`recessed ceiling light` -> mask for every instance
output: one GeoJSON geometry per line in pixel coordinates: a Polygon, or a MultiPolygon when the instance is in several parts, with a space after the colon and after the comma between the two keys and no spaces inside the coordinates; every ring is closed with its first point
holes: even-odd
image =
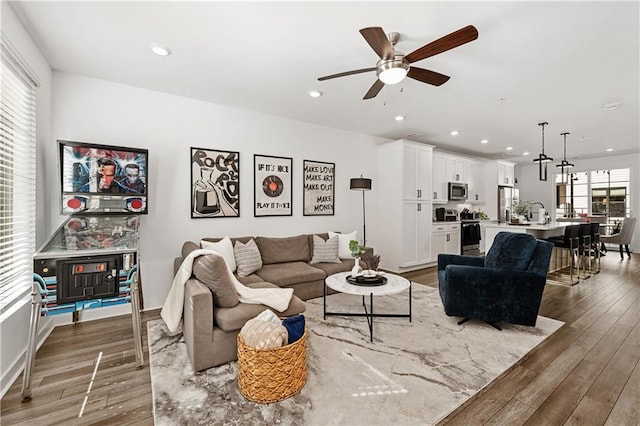
{"type": "Polygon", "coordinates": [[[313,98],[317,98],[322,96],[324,94],[320,91],[316,90],[310,90],[309,92],[308,90],[308,95],[313,98]]]}
{"type": "Polygon", "coordinates": [[[394,120],[397,121],[403,121],[405,118],[406,117],[402,115],[398,115],[394,117],[394,120]]]}
{"type": "Polygon", "coordinates": [[[459,134],[459,131],[455,130],[454,130],[449,133],[453,136],[455,136],[459,134]]]}
{"type": "Polygon", "coordinates": [[[483,144],[486,144],[490,141],[487,139],[482,139],[480,142],[483,144]]]}
{"type": "Polygon", "coordinates": [[[608,148],[607,147],[606,152],[610,152],[614,150],[613,148],[608,148]]]}
{"type": "Polygon", "coordinates": [[[151,44],[150,47],[151,51],[155,54],[159,56],[168,56],[171,54],[171,50],[168,48],[164,46],[157,44],[151,44]]]}
{"type": "Polygon", "coordinates": [[[507,151],[511,151],[513,148],[510,146],[509,146],[505,148],[507,151]]]}
{"type": "Polygon", "coordinates": [[[530,152],[529,152],[523,152],[523,154],[521,155],[526,156],[530,154],[530,152]]]}

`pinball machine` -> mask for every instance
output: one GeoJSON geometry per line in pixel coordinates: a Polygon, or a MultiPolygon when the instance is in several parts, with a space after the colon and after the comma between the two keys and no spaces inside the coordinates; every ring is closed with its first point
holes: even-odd
{"type": "Polygon", "coordinates": [[[33,256],[34,266],[31,312],[26,363],[23,379],[22,396],[23,401],[31,399],[31,376],[35,360],[37,331],[40,317],[70,313],[74,324],[78,322],[80,311],[124,304],[131,305],[136,368],[144,366],[142,345],[140,312],[142,304],[142,290],[140,285],[139,244],[140,214],[147,214],[148,174],[148,150],[66,141],[58,141],[61,213],[70,215],[33,256]]]}

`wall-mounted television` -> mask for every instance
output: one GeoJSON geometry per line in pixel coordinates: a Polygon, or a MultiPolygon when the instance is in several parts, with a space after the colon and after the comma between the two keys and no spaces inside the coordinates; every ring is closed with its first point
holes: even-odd
{"type": "Polygon", "coordinates": [[[147,213],[148,177],[148,150],[144,149],[59,140],[59,155],[62,213],[147,213]]]}

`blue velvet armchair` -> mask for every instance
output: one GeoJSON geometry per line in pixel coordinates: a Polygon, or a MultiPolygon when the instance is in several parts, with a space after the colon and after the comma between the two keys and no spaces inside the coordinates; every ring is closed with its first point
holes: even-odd
{"type": "Polygon", "coordinates": [[[535,326],[553,247],[552,243],[535,239],[532,235],[519,233],[501,232],[496,235],[493,244],[485,257],[442,254],[438,255],[438,269],[439,291],[445,312],[449,316],[463,317],[459,324],[471,319],[480,319],[500,329],[497,323],[502,322],[531,326],[535,326]]]}

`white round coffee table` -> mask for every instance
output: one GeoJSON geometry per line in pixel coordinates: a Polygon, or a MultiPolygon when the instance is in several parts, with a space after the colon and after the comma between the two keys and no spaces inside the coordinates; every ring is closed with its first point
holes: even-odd
{"type": "Polygon", "coordinates": [[[324,320],[328,316],[363,316],[367,318],[370,334],[370,341],[373,342],[373,317],[400,317],[412,319],[411,292],[411,282],[405,278],[396,274],[386,273],[382,273],[387,280],[386,284],[378,285],[360,285],[352,284],[347,281],[347,276],[351,275],[350,271],[329,275],[325,280],[323,296],[323,302],[324,320]],[[361,295],[364,309],[364,313],[342,312],[333,312],[327,311],[327,287],[341,293],[356,295],[361,295]],[[408,289],[409,291],[409,309],[408,313],[396,314],[398,313],[374,313],[373,308],[373,300],[374,296],[379,296],[396,294],[408,289]],[[366,296],[369,296],[369,306],[367,307],[366,300],[366,296]]]}

